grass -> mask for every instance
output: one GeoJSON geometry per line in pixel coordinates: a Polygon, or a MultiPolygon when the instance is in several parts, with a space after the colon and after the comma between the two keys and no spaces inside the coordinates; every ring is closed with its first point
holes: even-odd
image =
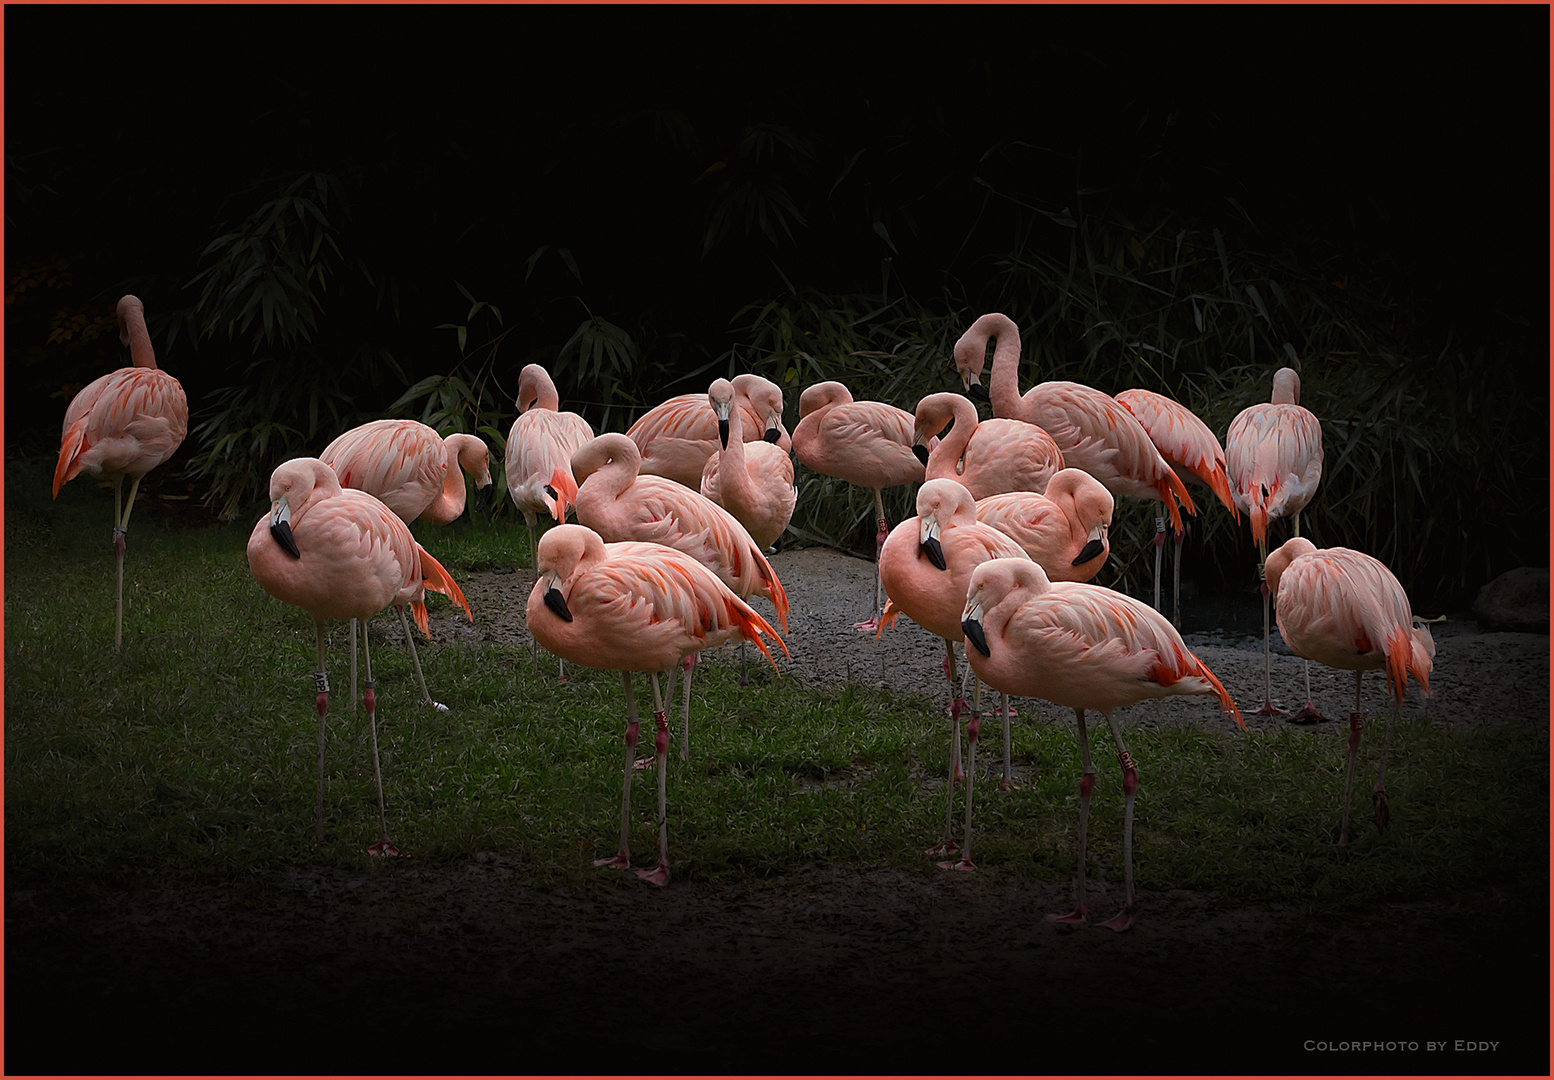
{"type": "MultiPolygon", "coordinates": [[[[367,725],[349,709],[343,627],[331,631],[332,699],[326,749],[325,845],[313,848],[316,733],[312,688],[313,629],[306,615],[267,596],[250,578],[243,552],[248,524],[169,530],[137,510],[126,565],[125,647],[112,652],[111,495],[77,479],[51,504],[44,463],[12,460],[6,472],[5,759],[7,871],[33,877],[106,875],[143,866],[216,877],[284,864],[378,865],[361,850],[378,835],[367,725]]],[[[1380,739],[1363,744],[1348,849],[1334,846],[1344,766],[1343,740],[1297,733],[1253,734],[1134,730],[1127,737],[1141,772],[1134,851],[1139,888],[1214,890],[1237,901],[1311,904],[1320,909],[1498,885],[1539,896],[1547,880],[1548,730],[1461,730],[1406,720],[1396,729],[1388,779],[1395,820],[1384,835],[1370,824],[1367,797],[1380,739]]],[[[518,858],[541,887],[599,878],[590,860],[615,848],[624,721],[619,674],[570,666],[566,685],[519,647],[439,641],[421,650],[434,694],[454,707],[440,716],[421,708],[395,619],[372,621],[382,757],[391,836],[418,865],[450,863],[487,850],[518,858]]],[[[946,741],[928,700],[845,688],[826,694],[752,666],[752,688],[741,692],[730,664],[697,669],[689,764],[670,758],[670,844],[676,882],[756,882],[818,863],[934,872],[921,851],[942,826],[946,741]]],[[[1066,881],[1073,875],[1079,757],[1069,714],[1040,702],[1016,720],[1014,755],[1036,778],[1012,795],[979,784],[974,855],[983,873],[1066,881]]],[[[436,553],[455,574],[530,561],[523,526],[464,522],[441,533],[436,553]]],[[[1121,802],[1117,771],[1097,732],[1098,783],[1092,809],[1090,875],[1120,878],[1121,802]]],[[[634,780],[632,850],[644,860],[655,850],[652,772],[634,780]]],[[[651,745],[646,680],[637,680],[645,749],[651,745]]],[[[998,754],[997,722],[984,724],[983,761],[998,754]]]]}

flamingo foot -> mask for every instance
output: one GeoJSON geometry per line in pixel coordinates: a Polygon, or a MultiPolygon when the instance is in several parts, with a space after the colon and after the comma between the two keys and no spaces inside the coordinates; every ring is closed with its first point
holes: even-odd
{"type": "Polygon", "coordinates": [[[1265,703],[1252,714],[1259,716],[1288,716],[1290,712],[1279,707],[1269,699],[1265,699],[1265,703]]]}
{"type": "Polygon", "coordinates": [[[1046,921],[1069,926],[1085,926],[1088,922],[1088,908],[1079,905],[1073,912],[1065,915],[1051,914],[1046,915],[1046,921]]]}
{"type": "Polygon", "coordinates": [[[661,887],[668,883],[670,876],[670,870],[666,864],[661,863],[650,869],[640,869],[634,872],[638,878],[653,885],[661,887]]]}
{"type": "Polygon", "coordinates": [[[377,843],[365,850],[371,856],[382,856],[391,857],[400,855],[399,849],[390,841],[388,837],[384,836],[377,843]]]}
{"type": "Polygon", "coordinates": [[[929,856],[940,855],[954,855],[959,853],[960,849],[958,844],[951,839],[946,838],[930,849],[925,850],[924,854],[929,856]]]}
{"type": "Polygon", "coordinates": [[[625,870],[630,869],[630,852],[624,850],[612,857],[602,858],[593,860],[593,865],[601,867],[609,867],[625,870]]]}
{"type": "Polygon", "coordinates": [[[1017,785],[1013,783],[1010,779],[1006,778],[1001,780],[1000,786],[1003,791],[1011,791],[1018,790],[1017,785]]]}
{"type": "Polygon", "coordinates": [[[967,857],[963,857],[953,861],[944,861],[936,863],[937,867],[941,869],[959,871],[973,871],[976,869],[974,863],[967,857]]]}
{"type": "MultiPolygon", "coordinates": [[[[995,706],[991,711],[991,715],[996,716],[1001,716],[1005,715],[1004,709],[1000,706],[995,706]]],[[[1018,717],[1017,709],[1012,703],[1008,708],[1007,715],[1011,717],[1018,717]]]]}
{"type": "Polygon", "coordinates": [[[866,621],[858,622],[853,624],[855,630],[862,632],[874,633],[878,631],[879,627],[879,620],[877,615],[866,621]]]}
{"type": "Polygon", "coordinates": [[[1315,707],[1313,702],[1309,698],[1302,709],[1287,717],[1287,722],[1298,724],[1308,724],[1330,722],[1332,718],[1322,715],[1315,707]]]}
{"type": "Polygon", "coordinates": [[[1385,830],[1390,820],[1390,809],[1385,787],[1381,782],[1377,782],[1373,790],[1373,803],[1375,820],[1379,830],[1385,830]]]}
{"type": "Polygon", "coordinates": [[[1133,924],[1137,913],[1138,905],[1136,899],[1129,901],[1118,915],[1100,925],[1104,927],[1120,933],[1130,928],[1133,924]]]}
{"type": "Polygon", "coordinates": [[[440,713],[446,713],[450,711],[448,706],[437,701],[428,699],[427,704],[433,710],[440,713]]]}

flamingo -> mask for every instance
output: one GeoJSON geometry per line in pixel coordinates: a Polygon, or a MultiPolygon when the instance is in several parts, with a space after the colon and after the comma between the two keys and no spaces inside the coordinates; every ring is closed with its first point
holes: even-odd
{"type": "MultiPolygon", "coordinates": [[[[349,429],[330,443],[319,458],[333,468],[343,488],[362,490],[380,499],[405,523],[421,520],[447,525],[464,513],[467,496],[463,473],[468,473],[476,485],[475,511],[485,510],[492,496],[493,484],[489,469],[489,452],[484,442],[475,436],[457,432],[444,438],[429,426],[414,420],[383,419],[349,429]]],[[[436,711],[447,712],[447,707],[433,699],[426,688],[419,657],[407,624],[402,625],[425,703],[436,711]]],[[[354,709],[356,682],[356,620],[351,621],[351,690],[354,709]]]]}
{"type": "MultiPolygon", "coordinates": [[[[1384,830],[1391,816],[1383,781],[1391,738],[1408,675],[1412,674],[1428,695],[1435,645],[1427,628],[1415,625],[1406,593],[1392,572],[1375,557],[1343,547],[1317,549],[1309,539],[1294,537],[1266,557],[1266,582],[1274,597],[1280,633],[1293,652],[1304,659],[1355,672],[1355,709],[1350,716],[1348,759],[1339,846],[1346,846],[1349,806],[1362,722],[1359,704],[1363,671],[1385,668],[1393,698],[1372,800],[1377,827],[1384,830]]],[[[1315,712],[1309,699],[1305,708],[1315,712]]]]}
{"type": "MultiPolygon", "coordinates": [[[[1320,481],[1323,455],[1320,422],[1314,414],[1299,406],[1300,380],[1295,370],[1284,366],[1274,374],[1271,403],[1247,407],[1232,420],[1226,435],[1226,463],[1234,503],[1248,516],[1260,558],[1259,570],[1265,627],[1265,701],[1255,715],[1289,715],[1272,702],[1269,611],[1271,590],[1266,580],[1267,530],[1270,519],[1293,515],[1293,534],[1299,537],[1299,514],[1312,498],[1320,481]]],[[[1292,722],[1308,722],[1324,719],[1313,709],[1303,709],[1290,718],[1292,722]]],[[[1309,704],[1309,663],[1302,664],[1309,704]]]]}
{"type": "MultiPolygon", "coordinates": [[[[951,762],[946,788],[945,837],[928,854],[957,852],[951,835],[954,780],[959,769],[959,716],[966,703],[956,692],[955,642],[961,635],[960,620],[967,584],[974,568],[990,558],[1029,558],[1017,543],[994,528],[977,522],[971,493],[956,481],[942,478],[925,481],[916,498],[917,517],[901,522],[888,536],[880,555],[880,576],[888,597],[878,635],[902,612],[946,643],[944,670],[951,687],[951,762]]],[[[971,828],[976,746],[980,727],[980,684],[974,684],[974,697],[967,729],[969,752],[965,814],[965,837],[959,860],[938,863],[941,868],[968,871],[975,868],[971,858],[971,828]]]]}
{"type": "Polygon", "coordinates": [[[659,695],[658,671],[671,670],[683,658],[736,637],[753,641],[776,667],[762,634],[770,635],[781,643],[772,627],[695,558],[661,544],[636,542],[604,543],[598,534],[584,526],[561,524],[543,534],[537,554],[540,572],[527,602],[529,632],[549,651],[584,666],[622,671],[628,720],[625,737],[620,845],[615,856],[594,860],[595,865],[630,869],[628,837],[630,787],[639,727],[631,671],[648,671],[654,695],[655,751],[658,773],[659,862],[653,868],[636,870],[638,877],[660,887],[668,882],[666,773],[669,736],[663,699],[659,695]]]}
{"type": "MultiPolygon", "coordinates": [[[[316,672],[319,760],[315,842],[323,841],[323,753],[329,689],[325,659],[325,619],[367,619],[392,603],[404,621],[404,606],[409,603],[420,631],[430,637],[424,598],[427,589],[443,593],[471,614],[461,590],[437,560],[417,544],[404,522],[386,505],[371,494],[342,487],[334,471],[319,458],[295,458],[275,468],[270,480],[271,509],[258,519],[247,544],[247,557],[253,578],[273,597],[304,609],[314,619],[317,650],[316,672]]],[[[362,643],[366,669],[364,703],[369,723],[380,812],[380,839],[367,850],[371,855],[398,855],[387,831],[376,733],[374,684],[365,634],[362,643]]]]}
{"type": "Polygon", "coordinates": [[[947,478],[961,482],[976,499],[1015,490],[1044,491],[1050,478],[1066,464],[1055,440],[1042,428],[1019,420],[995,419],[979,422],[974,403],[963,395],[945,392],[926,395],[916,405],[913,451],[925,467],[927,480],[947,478]],[[948,423],[953,425],[931,452],[927,447],[928,437],[940,434],[948,423]]]}
{"type": "MultiPolygon", "coordinates": [[[[784,633],[787,628],[788,600],[779,578],[746,529],[727,511],[704,496],[668,478],[640,473],[641,458],[636,443],[627,435],[606,432],[576,451],[571,460],[571,476],[558,468],[550,481],[559,494],[556,512],[564,514],[566,505],[574,505],[577,521],[599,533],[606,541],[641,541],[661,543],[684,552],[707,567],[742,600],[756,594],[772,602],[784,633]]],[[[682,759],[688,759],[688,724],[691,669],[695,662],[694,652],[686,657],[681,753],[682,759]]],[[[703,411],[710,413],[703,398],[703,411]]]]}
{"type": "Polygon", "coordinates": [[[1015,322],[1002,313],[989,313],[979,317],[954,345],[954,362],[968,394],[990,400],[995,417],[1024,420],[1045,430],[1058,445],[1066,465],[1087,471],[1115,494],[1163,502],[1176,532],[1182,529],[1178,505],[1194,515],[1197,511],[1183,484],[1130,412],[1111,397],[1091,387],[1068,381],[1049,381],[1037,384],[1021,396],[1018,388],[1019,334],[1015,322]],[[988,340],[996,339],[987,391],[980,384],[988,340]]]}
{"type": "MultiPolygon", "coordinates": [[[[716,419],[708,412],[705,394],[690,393],[675,396],[646,412],[626,432],[639,448],[643,473],[668,477],[696,492],[707,459],[719,446],[716,419]]],[[[776,444],[784,453],[791,450],[792,441],[782,424],[782,391],[774,382],[747,372],[732,379],[737,404],[743,414],[746,441],[759,439],[776,444]]]]}
{"type": "Polygon", "coordinates": [[[1111,710],[1146,699],[1179,694],[1215,694],[1244,731],[1246,724],[1219,680],[1187,647],[1166,618],[1145,603],[1112,590],[1084,583],[1050,581],[1040,564],[1027,560],[995,559],[978,566],[971,575],[961,619],[971,670],[990,686],[1010,694],[1035,696],[1075,710],[1082,763],[1078,836],[1077,902],[1073,913],[1047,916],[1049,920],[1079,927],[1088,921],[1085,893],[1085,848],[1089,806],[1094,780],[1084,710],[1101,710],[1114,738],[1122,771],[1125,802],[1124,829],[1125,905],[1119,914],[1102,925],[1121,933],[1133,924],[1137,910],[1132,871],[1132,827],[1138,773],[1111,710]]]}
{"type": "MultiPolygon", "coordinates": [[[[872,489],[877,524],[875,562],[889,533],[882,495],[883,488],[925,481],[925,467],[912,451],[914,415],[889,404],[873,401],[854,401],[847,387],[839,382],[829,381],[810,385],[801,394],[799,404],[800,420],[792,435],[794,452],[800,462],[816,472],[872,489]]],[[[855,625],[856,630],[876,631],[881,602],[879,576],[877,571],[870,619],[855,625]]],[[[937,439],[930,442],[930,452],[937,443],[937,439]]]]}
{"type": "Polygon", "coordinates": [[[744,526],[760,549],[768,551],[785,530],[793,514],[797,498],[792,461],[788,453],[776,445],[758,440],[744,441],[742,411],[734,407],[733,384],[721,378],[711,384],[706,399],[716,417],[720,449],[709,456],[700,480],[700,493],[727,510],[744,526]]]}
{"type": "Polygon", "coordinates": [[[141,480],[152,469],[166,461],[181,444],[187,432],[188,408],[185,393],[177,379],[157,367],[153,346],[145,324],[142,301],[132,295],[124,295],[115,307],[121,343],[129,348],[133,365],[115,370],[92,381],[73,397],[63,420],[61,448],[51,487],[55,499],[62,485],[84,471],[93,477],[115,481],[115,508],[113,538],[116,566],[115,651],[122,647],[123,569],[128,523],[141,480]],[[128,501],[122,499],[124,477],[132,479],[128,501]]]}
{"type": "MultiPolygon", "coordinates": [[[[1165,461],[1180,474],[1189,474],[1208,487],[1239,523],[1240,516],[1229,489],[1224,449],[1210,428],[1186,407],[1167,397],[1145,389],[1131,389],[1117,393],[1116,398],[1139,422],[1165,461]]],[[[1154,607],[1161,610],[1161,563],[1165,529],[1164,515],[1156,515],[1154,607]]],[[[1173,625],[1180,627],[1180,562],[1184,533],[1176,530],[1174,552],[1173,625]]]]}
{"type": "Polygon", "coordinates": [[[575,451],[595,437],[592,427],[578,413],[559,411],[559,396],[549,373],[540,364],[528,364],[520,372],[517,402],[518,415],[509,431],[505,454],[506,484],[514,505],[523,514],[528,528],[531,550],[537,561],[536,532],[538,514],[544,511],[560,522],[554,491],[547,486],[556,468],[570,469],[570,458],[575,451]]]}

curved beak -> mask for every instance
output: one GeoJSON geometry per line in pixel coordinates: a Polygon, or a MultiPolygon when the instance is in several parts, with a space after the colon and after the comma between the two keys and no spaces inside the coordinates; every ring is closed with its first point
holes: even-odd
{"type": "Polygon", "coordinates": [[[566,622],[572,622],[573,618],[565,599],[557,586],[554,575],[548,575],[550,579],[548,586],[543,594],[544,603],[556,616],[566,622]]]}
{"type": "Polygon", "coordinates": [[[929,454],[927,447],[919,443],[914,443],[912,449],[914,455],[924,467],[928,464],[929,454]]]}
{"type": "Polygon", "coordinates": [[[1091,533],[1087,542],[1070,565],[1079,566],[1099,556],[1105,551],[1106,529],[1105,525],[1098,525],[1091,533]]]}
{"type": "Polygon", "coordinates": [[[933,517],[920,518],[920,549],[934,567],[941,571],[948,570],[939,536],[939,524],[933,517]]]}
{"type": "Polygon", "coordinates": [[[484,512],[492,501],[494,490],[494,483],[489,483],[477,489],[473,507],[475,512],[484,512]]]}
{"type": "Polygon", "coordinates": [[[284,495],[276,501],[271,513],[270,532],[277,543],[293,557],[300,559],[300,552],[290,526],[290,507],[284,495]]]}
{"type": "Polygon", "coordinates": [[[769,426],[763,434],[764,441],[774,444],[779,442],[781,435],[780,426],[769,426]]]}
{"type": "Polygon", "coordinates": [[[721,447],[726,450],[729,443],[729,420],[725,417],[718,418],[718,436],[721,447]]]}
{"type": "Polygon", "coordinates": [[[961,627],[964,635],[977,649],[984,656],[990,656],[990,652],[982,625],[980,621],[983,613],[979,602],[969,598],[962,616],[961,627]]]}
{"type": "Polygon", "coordinates": [[[986,403],[990,401],[990,395],[986,388],[983,387],[980,382],[975,382],[969,387],[967,392],[969,397],[974,401],[986,403]]]}

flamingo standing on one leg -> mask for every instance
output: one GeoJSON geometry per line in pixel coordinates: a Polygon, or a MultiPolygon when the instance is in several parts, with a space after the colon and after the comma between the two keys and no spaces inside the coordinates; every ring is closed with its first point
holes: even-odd
{"type": "Polygon", "coordinates": [[[1075,710],[1082,762],[1078,840],[1077,904],[1072,914],[1047,916],[1053,921],[1082,926],[1089,916],[1085,900],[1085,848],[1089,806],[1094,776],[1084,715],[1085,709],[1101,710],[1116,742],[1125,798],[1124,832],[1125,904],[1120,914],[1102,925],[1119,932],[1131,927],[1137,910],[1132,871],[1132,825],[1138,774],[1110,712],[1119,706],[1175,694],[1215,694],[1244,731],[1243,719],[1216,676],[1190,651],[1168,621],[1147,604],[1109,589],[1077,582],[1051,582],[1040,564],[1027,560],[996,559],[978,566],[972,573],[961,619],[968,659],[974,672],[992,687],[1013,694],[1039,697],[1075,710]]]}
{"type": "Polygon", "coordinates": [[[561,522],[556,506],[556,492],[548,486],[557,467],[569,472],[572,453],[595,437],[591,425],[578,414],[559,410],[559,396],[549,373],[540,364],[528,364],[520,372],[517,402],[518,415],[509,431],[505,454],[506,485],[515,507],[523,514],[528,528],[532,554],[537,558],[536,536],[537,514],[544,512],[561,522]]]}
{"type": "Polygon", "coordinates": [[[594,864],[629,869],[629,802],[638,726],[631,671],[648,671],[654,694],[655,748],[658,776],[659,861],[655,867],[636,871],[642,879],[660,887],[668,882],[666,773],[669,736],[664,705],[659,695],[658,674],[698,651],[719,645],[733,637],[753,640],[769,660],[773,660],[761,634],[780,640],[771,626],[696,559],[662,544],[631,542],[605,544],[595,532],[583,526],[561,524],[544,534],[537,552],[541,573],[527,601],[528,630],[551,652],[592,668],[622,670],[628,717],[625,739],[620,846],[615,857],[596,859],[594,864]]]}
{"type": "MultiPolygon", "coordinates": [[[[387,419],[370,422],[343,432],[322,451],[319,458],[333,468],[343,488],[361,490],[378,498],[407,524],[419,520],[446,525],[459,517],[466,508],[465,472],[476,485],[475,511],[481,511],[489,504],[493,491],[488,448],[478,437],[460,432],[442,438],[433,428],[418,421],[387,419]]],[[[426,705],[440,712],[448,708],[433,699],[427,690],[413,636],[402,616],[402,627],[426,705]]],[[[351,690],[354,709],[356,682],[356,620],[351,621],[351,690]]]]}
{"type": "Polygon", "coordinates": [[[145,325],[142,301],[130,294],[120,298],[116,310],[120,341],[130,349],[132,366],[118,369],[92,381],[73,398],[63,420],[61,449],[51,485],[55,499],[62,485],[83,471],[91,476],[116,482],[113,540],[116,564],[116,608],[114,646],[117,651],[122,642],[123,568],[128,523],[142,477],[174,454],[187,433],[188,409],[185,393],[177,379],[157,367],[153,346],[145,325]],[[124,477],[131,478],[130,498],[122,500],[124,477]]]}
{"type": "MultiPolygon", "coordinates": [[[[436,559],[417,544],[403,521],[376,497],[357,490],[342,488],[334,471],[318,458],[298,458],[285,462],[272,473],[270,484],[271,509],[258,520],[248,541],[247,556],[254,579],[274,597],[305,609],[315,621],[318,666],[316,670],[319,760],[316,841],[322,843],[324,730],[329,691],[324,652],[324,619],[367,619],[392,603],[402,612],[408,603],[422,632],[430,636],[424,596],[428,588],[445,594],[471,614],[461,590],[436,559]]],[[[387,835],[375,722],[375,698],[369,651],[364,635],[363,650],[366,668],[364,703],[369,722],[380,811],[381,838],[367,851],[375,856],[399,854],[387,835]]]]}
{"type": "MultiPolygon", "coordinates": [[[[1274,373],[1271,403],[1251,406],[1235,416],[1229,427],[1225,442],[1227,471],[1235,504],[1247,514],[1259,551],[1265,631],[1265,701],[1255,715],[1289,715],[1271,699],[1271,678],[1269,610],[1271,591],[1266,579],[1268,521],[1292,514],[1294,535],[1299,537],[1299,514],[1314,495],[1320,480],[1323,456],[1320,421],[1312,412],[1299,406],[1300,376],[1287,366],[1274,373]]],[[[1292,723],[1327,719],[1308,707],[1290,717],[1292,723]]],[[[1308,662],[1304,668],[1308,705],[1310,701],[1308,662]]]]}
{"type": "MultiPolygon", "coordinates": [[[[563,518],[556,505],[556,492],[549,481],[558,468],[570,474],[570,458],[575,451],[595,437],[592,427],[578,413],[559,411],[559,396],[549,373],[540,364],[528,364],[521,370],[517,400],[518,415],[509,431],[504,458],[506,484],[514,505],[523,515],[527,524],[536,579],[538,575],[536,532],[538,512],[548,513],[559,523],[563,518]]],[[[564,679],[564,660],[558,659],[558,678],[564,679]]],[[[537,651],[533,661],[537,669],[537,651]]]]}
{"type": "MultiPolygon", "coordinates": [[[[632,425],[627,434],[640,449],[642,473],[666,477],[698,491],[706,460],[718,447],[717,419],[709,413],[705,394],[690,393],[675,396],[649,410],[632,425]]],[[[785,453],[790,451],[793,443],[782,423],[783,402],[781,388],[766,378],[745,372],[731,380],[743,421],[746,441],[759,439],[776,444],[785,453]]]]}
{"type": "MultiPolygon", "coordinates": [[[[1240,516],[1231,494],[1226,469],[1225,451],[1212,431],[1200,418],[1176,401],[1145,389],[1130,389],[1117,394],[1116,398],[1139,422],[1161,455],[1180,474],[1189,474],[1208,487],[1239,523],[1240,516]]],[[[1180,629],[1180,564],[1184,533],[1179,529],[1174,536],[1173,624],[1180,629]]],[[[1154,607],[1161,611],[1161,563],[1165,530],[1164,515],[1156,516],[1154,607]]]]}
{"type": "Polygon", "coordinates": [[[1051,436],[1041,428],[1019,420],[997,418],[979,422],[974,403],[963,395],[946,392],[924,396],[916,406],[913,451],[924,465],[927,479],[947,478],[958,481],[970,491],[974,499],[1016,490],[1044,491],[1050,478],[1065,466],[1064,457],[1051,436]],[[929,436],[940,435],[939,445],[930,452],[927,447],[929,436]],[[947,424],[953,424],[947,434],[941,434],[947,424]]]}
{"type": "Polygon", "coordinates": [[[1425,626],[1415,627],[1409,601],[1400,583],[1387,567],[1374,557],[1344,547],[1317,549],[1311,541],[1296,536],[1268,555],[1265,561],[1267,586],[1273,595],[1281,635],[1296,655],[1334,667],[1355,671],[1355,711],[1351,713],[1347,772],[1338,846],[1345,846],[1353,777],[1361,731],[1360,693],[1362,672],[1385,667],[1394,700],[1387,724],[1378,778],[1372,791],[1377,828],[1385,828],[1391,816],[1383,782],[1393,726],[1398,716],[1407,676],[1412,673],[1428,695],[1434,651],[1433,639],[1425,626]]]}
{"type": "MultiPolygon", "coordinates": [[[[559,492],[558,512],[573,504],[578,522],[596,531],[608,541],[643,541],[661,543],[684,552],[707,567],[742,600],[756,594],[772,602],[784,633],[787,628],[788,599],[777,575],[746,529],[727,511],[699,493],[665,477],[641,474],[638,446],[626,435],[606,432],[581,448],[571,458],[571,477],[558,468],[551,485],[559,492]]],[[[688,758],[689,683],[691,667],[687,665],[681,754],[688,758]]],[[[710,413],[703,397],[702,411],[710,413]]],[[[686,658],[694,665],[694,653],[686,658]]]]}
{"type": "MultiPolygon", "coordinates": [[[[880,576],[889,599],[881,620],[881,633],[900,612],[946,642],[944,669],[951,686],[951,761],[947,783],[945,833],[940,843],[928,853],[954,854],[957,850],[951,835],[953,788],[959,766],[959,717],[966,701],[956,693],[955,641],[962,636],[960,626],[966,588],[974,568],[991,558],[1028,558],[1018,544],[993,527],[977,522],[971,494],[957,481],[942,478],[924,482],[916,498],[917,517],[902,522],[889,534],[880,554],[880,576]]],[[[939,863],[943,869],[974,870],[970,854],[972,806],[976,747],[980,724],[980,689],[977,685],[967,731],[969,746],[965,816],[965,837],[958,861],[939,863]]]]}
{"type": "MultiPolygon", "coordinates": [[[[717,419],[720,449],[709,456],[701,478],[700,493],[733,514],[763,551],[770,550],[791,521],[797,498],[792,461],[787,451],[761,440],[744,441],[742,434],[742,413],[735,405],[732,384],[721,377],[709,386],[708,402],[717,419]]],[[[743,640],[740,644],[740,686],[748,685],[743,640]]]]}
{"type": "MultiPolygon", "coordinates": [[[[976,501],[976,519],[1010,536],[1031,559],[1041,564],[1052,581],[1088,581],[1101,569],[1109,555],[1108,531],[1113,518],[1114,498],[1098,480],[1079,469],[1065,468],[1053,475],[1044,494],[1026,491],[1002,493],[976,501]]],[[[1010,725],[1012,713],[1007,694],[1002,694],[1000,711],[1004,738],[1004,774],[1001,786],[1007,791],[1013,786],[1010,753],[1010,725]]]]}
{"type": "Polygon", "coordinates": [[[968,394],[990,400],[995,417],[1024,420],[1045,430],[1058,445],[1066,466],[1080,468],[1102,482],[1113,494],[1162,501],[1169,513],[1174,530],[1181,531],[1180,506],[1195,515],[1197,511],[1184,485],[1130,412],[1107,394],[1082,384],[1065,381],[1040,382],[1021,396],[1018,386],[1019,336],[1015,322],[1002,313],[988,313],[978,318],[956,343],[953,359],[968,394]],[[980,384],[988,341],[996,339],[987,391],[980,384]]]}
{"type": "MultiPolygon", "coordinates": [[[[882,496],[882,488],[925,481],[925,467],[912,451],[914,414],[878,401],[855,401],[841,382],[821,382],[804,389],[799,402],[800,420],[793,433],[793,450],[801,464],[822,474],[872,489],[877,523],[875,563],[889,532],[882,496]]],[[[877,631],[881,603],[879,577],[876,569],[874,599],[869,620],[854,625],[858,630],[877,631]]],[[[936,438],[929,443],[930,454],[937,443],[936,438]]]]}

